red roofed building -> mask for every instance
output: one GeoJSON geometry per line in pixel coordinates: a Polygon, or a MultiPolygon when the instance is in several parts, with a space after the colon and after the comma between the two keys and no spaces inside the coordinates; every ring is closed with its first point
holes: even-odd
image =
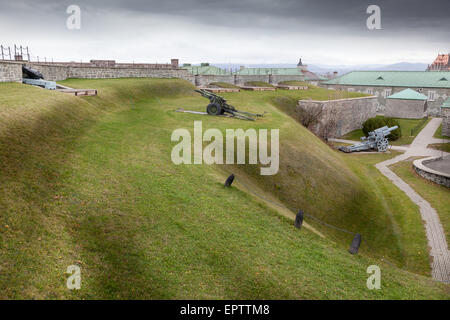
{"type": "Polygon", "coordinates": [[[450,53],[448,54],[439,54],[433,63],[434,64],[429,65],[427,71],[450,71],[450,53]]]}

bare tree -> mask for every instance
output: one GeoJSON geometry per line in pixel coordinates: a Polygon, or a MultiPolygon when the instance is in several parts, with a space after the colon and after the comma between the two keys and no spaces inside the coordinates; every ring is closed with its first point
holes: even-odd
{"type": "Polygon", "coordinates": [[[323,112],[323,106],[313,105],[299,105],[297,109],[300,122],[302,123],[302,125],[309,129],[310,129],[319,122],[320,119],[323,112]]]}

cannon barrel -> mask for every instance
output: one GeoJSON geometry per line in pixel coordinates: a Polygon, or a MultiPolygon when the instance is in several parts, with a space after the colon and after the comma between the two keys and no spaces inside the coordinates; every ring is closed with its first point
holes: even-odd
{"type": "Polygon", "coordinates": [[[384,135],[385,136],[389,135],[390,133],[398,128],[398,126],[394,126],[389,128],[390,127],[385,126],[380,128],[379,128],[371,132],[369,132],[369,136],[374,136],[378,133],[380,133],[384,135]]]}

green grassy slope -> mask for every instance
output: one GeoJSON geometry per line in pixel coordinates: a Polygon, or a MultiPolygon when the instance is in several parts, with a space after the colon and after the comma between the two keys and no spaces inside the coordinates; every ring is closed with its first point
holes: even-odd
{"type": "MultiPolygon", "coordinates": [[[[256,166],[208,166],[204,165],[174,166],[170,160],[172,129],[185,127],[192,130],[194,115],[172,112],[178,107],[203,110],[206,100],[192,93],[192,85],[180,80],[118,79],[112,80],[69,80],[66,86],[99,88],[99,97],[79,98],[17,84],[0,84],[0,175],[0,256],[0,298],[335,298],[446,298],[449,288],[424,277],[397,269],[367,256],[368,252],[354,257],[348,254],[338,235],[326,234],[337,240],[336,244],[305,229],[299,231],[293,228],[292,222],[250,195],[236,188],[226,189],[222,185],[228,169],[257,184],[262,191],[280,190],[272,193],[286,204],[290,204],[288,187],[308,212],[330,218],[337,212],[341,217],[361,215],[361,220],[354,226],[347,224],[350,219],[341,222],[349,229],[359,229],[364,216],[352,201],[364,204],[373,198],[369,189],[359,190],[363,183],[359,173],[342,157],[292,120],[272,106],[273,96],[249,92],[239,96],[228,95],[229,101],[250,111],[269,111],[270,115],[256,123],[212,117],[202,117],[204,128],[279,127],[282,141],[280,174],[258,184],[260,177],[256,166]],[[74,292],[66,289],[64,272],[70,264],[79,264],[82,270],[82,289],[74,292]],[[372,292],[366,288],[366,267],[378,263],[382,268],[382,290],[372,292]]],[[[388,239],[390,227],[380,223],[375,230],[388,239]]],[[[382,212],[379,207],[369,210],[370,216],[382,212]]],[[[395,258],[397,247],[392,250],[383,248],[395,258]]],[[[380,202],[392,210],[390,202],[380,202]]]]}
{"type": "MultiPolygon", "coordinates": [[[[280,128],[280,171],[276,176],[260,177],[258,168],[251,166],[228,167],[229,172],[237,172],[248,177],[268,193],[274,195],[290,208],[300,208],[310,214],[338,227],[362,234],[365,240],[362,249],[374,256],[387,259],[400,266],[415,272],[426,274],[430,272],[426,238],[418,209],[403,192],[394,187],[389,180],[379,173],[374,164],[394,155],[349,155],[334,151],[288,116],[298,99],[310,98],[320,100],[329,98],[329,90],[316,87],[305,91],[292,91],[260,94],[244,93],[229,93],[225,95],[232,104],[241,106],[247,110],[260,106],[259,112],[270,109],[270,123],[263,124],[280,128]],[[284,113],[276,112],[279,107],[284,113]]],[[[311,224],[329,237],[345,246],[352,240],[350,235],[321,226],[311,221],[311,224]]],[[[346,94],[340,92],[332,94],[346,94]]]]}

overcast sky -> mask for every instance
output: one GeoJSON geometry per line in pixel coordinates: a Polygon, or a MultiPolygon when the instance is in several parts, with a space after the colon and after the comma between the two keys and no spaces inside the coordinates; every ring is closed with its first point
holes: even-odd
{"type": "Polygon", "coordinates": [[[306,64],[363,64],[390,63],[402,61],[431,63],[438,53],[450,53],[450,0],[350,0],[346,1],[330,0],[180,0],[176,1],[130,0],[126,1],[110,0],[41,0],[37,1],[17,0],[0,0],[0,44],[7,45],[19,44],[29,47],[33,56],[52,58],[56,61],[87,61],[91,59],[112,59],[123,62],[167,62],[172,58],[179,58],[181,63],[189,62],[234,63],[296,63],[300,56],[306,64]],[[366,10],[371,3],[381,7],[381,30],[369,30],[366,25],[367,15],[366,10]],[[66,27],[67,7],[74,4],[81,8],[81,30],[70,30],[66,27]]]}

